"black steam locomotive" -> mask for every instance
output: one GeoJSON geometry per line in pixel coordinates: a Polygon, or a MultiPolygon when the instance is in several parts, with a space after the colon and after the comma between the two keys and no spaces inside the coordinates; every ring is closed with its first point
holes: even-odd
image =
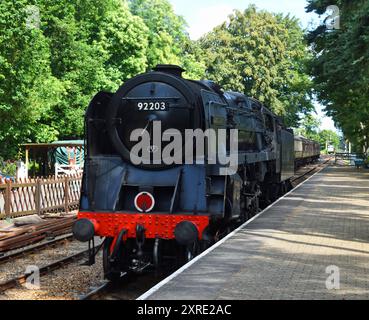
{"type": "MultiPolygon", "coordinates": [[[[99,92],[91,102],[85,116],[86,140],[86,159],[78,219],[73,228],[74,236],[81,241],[92,241],[94,236],[106,237],[103,248],[105,276],[112,280],[124,272],[140,272],[149,267],[159,268],[165,263],[184,263],[228,233],[231,229],[258,213],[261,205],[265,206],[290,189],[290,179],[294,174],[294,138],[293,131],[285,127],[279,118],[258,101],[236,92],[223,92],[218,85],[210,81],[195,81],[182,78],[183,68],[171,65],[158,65],[154,71],[139,75],[128,81],[115,93],[99,92]],[[237,171],[230,175],[221,174],[221,168],[226,166],[216,161],[209,163],[207,148],[203,161],[196,161],[192,164],[167,164],[162,161],[150,163],[132,164],[131,154],[136,142],[131,141],[132,134],[136,129],[152,131],[153,122],[160,122],[162,130],[173,130],[184,135],[187,129],[225,131],[229,139],[231,130],[238,129],[237,171]]],[[[149,155],[153,157],[158,145],[150,139],[149,155]]],[[[224,152],[229,155],[231,143],[226,143],[224,152]]],[[[170,141],[160,141],[164,148],[170,141]]]]}

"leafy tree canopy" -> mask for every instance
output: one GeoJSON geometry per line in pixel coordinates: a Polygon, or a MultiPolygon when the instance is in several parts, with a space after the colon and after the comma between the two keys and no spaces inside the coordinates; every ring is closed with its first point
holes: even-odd
{"type": "Polygon", "coordinates": [[[64,1],[56,2],[52,0],[40,0],[38,4],[42,13],[43,31],[49,42],[51,56],[50,64],[53,75],[63,83],[64,89],[63,99],[54,107],[51,113],[45,115],[44,122],[50,124],[60,132],[59,138],[80,137],[83,131],[83,116],[86,108],[93,95],[100,90],[115,90],[124,80],[144,71],[146,62],[147,29],[141,18],[131,15],[127,5],[123,2],[118,0],[100,1],[96,0],[64,1]]]}
{"type": "Polygon", "coordinates": [[[332,145],[336,148],[334,149],[337,150],[340,148],[341,138],[335,131],[326,129],[319,132],[318,141],[319,141],[322,148],[326,148],[328,145],[332,145]]]}
{"type": "Polygon", "coordinates": [[[365,0],[352,1],[348,0],[308,0],[307,12],[324,13],[329,5],[337,5],[340,11],[339,29],[328,30],[326,25],[321,25],[309,33],[308,38],[316,57],[311,63],[311,72],[314,77],[316,95],[321,103],[326,106],[326,111],[334,120],[337,126],[341,128],[345,136],[352,142],[366,150],[369,146],[369,2],[365,0]]]}
{"type": "Polygon", "coordinates": [[[295,134],[301,135],[307,138],[318,141],[319,139],[319,128],[321,124],[321,121],[315,116],[311,113],[308,113],[301,118],[298,124],[297,128],[294,129],[295,134]]]}
{"type": "Polygon", "coordinates": [[[279,115],[283,117],[288,125],[296,125],[299,119],[298,113],[306,113],[314,109],[311,100],[311,82],[306,71],[306,64],[311,58],[306,48],[303,32],[299,26],[297,19],[289,16],[277,15],[264,11],[258,11],[255,6],[250,6],[244,11],[235,11],[229,18],[229,22],[224,23],[202,38],[200,42],[205,54],[207,69],[207,77],[212,79],[221,84],[225,89],[243,92],[258,99],[279,115]]]}
{"type": "Polygon", "coordinates": [[[41,120],[44,114],[48,114],[56,104],[60,102],[63,91],[63,85],[52,73],[50,65],[50,50],[49,41],[40,29],[26,27],[26,7],[31,1],[21,0],[19,1],[0,1],[0,8],[0,135],[1,154],[14,154],[17,149],[17,143],[25,142],[31,137],[37,140],[46,137],[55,138],[58,133],[55,129],[43,125],[41,120]]]}
{"type": "Polygon", "coordinates": [[[186,71],[184,77],[195,79],[203,77],[205,70],[205,64],[202,58],[202,53],[196,43],[190,40],[189,36],[186,30],[187,24],[183,17],[176,15],[171,4],[166,0],[128,0],[130,8],[133,14],[142,18],[148,28],[147,71],[159,64],[173,64],[182,65],[186,71]]]}
{"type": "Polygon", "coordinates": [[[81,137],[83,133],[83,114],[92,96],[99,90],[114,90],[126,79],[138,73],[145,71],[147,62],[146,53],[148,42],[147,27],[141,18],[132,14],[126,3],[119,0],[109,0],[105,1],[91,0],[57,1],[47,0],[29,1],[23,0],[15,2],[6,0],[0,2],[0,143],[2,147],[0,153],[6,157],[14,157],[18,150],[18,144],[28,142],[49,142],[59,138],[81,137]],[[28,7],[34,4],[39,11],[40,25],[36,27],[30,27],[26,24],[30,14],[28,7]]]}
{"type": "Polygon", "coordinates": [[[63,0],[59,1],[47,0],[1,0],[0,6],[0,143],[1,147],[0,154],[7,158],[15,157],[19,149],[19,144],[27,142],[49,142],[53,140],[82,137],[83,133],[83,115],[93,95],[100,90],[114,91],[127,79],[145,71],[160,63],[174,63],[183,65],[187,70],[186,77],[201,78],[205,70],[205,65],[201,58],[202,53],[198,45],[190,40],[185,30],[186,25],[183,19],[175,14],[168,0],[131,0],[63,0]],[[34,9],[38,9],[39,25],[30,28],[27,22],[34,9]]]}
{"type": "Polygon", "coordinates": [[[243,12],[235,11],[228,22],[219,26],[199,41],[191,41],[186,31],[186,24],[183,18],[175,14],[168,0],[56,0],[1,0],[0,5],[0,153],[5,159],[17,156],[20,142],[49,142],[57,139],[78,138],[83,137],[83,116],[89,102],[95,93],[101,90],[115,91],[127,78],[151,69],[158,63],[181,64],[187,71],[184,76],[192,79],[209,78],[218,82],[226,89],[237,90],[259,99],[284,118],[289,125],[298,124],[300,113],[305,114],[313,109],[310,99],[311,81],[306,72],[306,65],[311,59],[303,39],[303,33],[295,18],[258,11],[253,5],[243,12]],[[27,24],[30,4],[39,9],[40,25],[32,28],[27,24]]]}

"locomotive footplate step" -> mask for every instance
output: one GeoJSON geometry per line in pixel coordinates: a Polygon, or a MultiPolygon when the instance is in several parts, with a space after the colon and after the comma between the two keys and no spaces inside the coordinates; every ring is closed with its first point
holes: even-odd
{"type": "Polygon", "coordinates": [[[265,210],[258,216],[203,254],[196,258],[140,297],[139,299],[177,299],[181,300],[194,299],[369,299],[369,172],[349,167],[329,166],[306,181],[298,187],[265,210]]]}

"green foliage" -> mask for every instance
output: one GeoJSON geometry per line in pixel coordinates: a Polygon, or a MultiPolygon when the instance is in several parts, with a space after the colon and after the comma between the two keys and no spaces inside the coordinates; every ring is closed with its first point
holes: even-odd
{"type": "Polygon", "coordinates": [[[184,77],[195,79],[203,77],[205,72],[205,64],[202,58],[202,52],[196,42],[191,41],[185,29],[187,25],[183,17],[176,15],[170,2],[166,0],[129,0],[128,2],[132,13],[142,18],[148,28],[147,70],[150,70],[158,64],[171,64],[182,65],[186,71],[184,77]]]}
{"type": "Polygon", "coordinates": [[[336,149],[339,149],[341,139],[339,135],[334,131],[325,129],[323,130],[319,130],[320,125],[321,127],[321,122],[319,118],[310,113],[308,113],[302,117],[299,123],[299,127],[294,129],[295,134],[297,134],[313,140],[319,142],[322,150],[326,149],[328,145],[333,145],[336,149]]]}
{"type": "Polygon", "coordinates": [[[97,0],[59,1],[46,0],[30,1],[23,1],[2,1],[0,5],[0,144],[2,148],[0,153],[7,157],[14,157],[18,150],[18,145],[27,141],[38,142],[48,142],[61,138],[81,137],[83,133],[83,118],[84,112],[94,94],[100,90],[114,90],[125,80],[146,69],[147,29],[142,19],[131,14],[127,5],[119,0],[110,0],[102,2],[97,0]],[[28,28],[26,24],[27,16],[26,7],[31,4],[37,5],[41,14],[41,28],[28,28]]]}
{"type": "Polygon", "coordinates": [[[148,28],[148,36],[149,44],[147,54],[147,65],[150,70],[159,63],[176,64],[180,64],[179,56],[182,50],[181,46],[181,42],[185,37],[185,22],[183,18],[175,14],[172,7],[168,1],[164,0],[129,0],[128,3],[133,14],[142,18],[148,28]]]}
{"type": "Polygon", "coordinates": [[[59,1],[47,0],[1,0],[0,8],[0,154],[8,158],[15,157],[19,150],[19,144],[27,142],[50,142],[57,139],[80,138],[83,134],[83,116],[90,100],[99,90],[114,91],[126,80],[153,67],[159,63],[171,63],[180,64],[187,69],[186,77],[199,78],[204,75],[205,65],[201,60],[202,53],[198,45],[190,40],[185,30],[186,25],[182,17],[175,15],[170,3],[165,0],[134,0],[128,2],[124,0],[63,0],[59,1]],[[29,15],[26,9],[28,5],[35,5],[39,8],[41,23],[39,28],[30,28],[25,24],[29,15]]]}
{"type": "MultiPolygon", "coordinates": [[[[26,27],[27,14],[25,8],[31,2],[23,0],[18,2],[8,1],[0,1],[0,8],[0,129],[0,136],[1,154],[8,155],[14,155],[18,150],[18,143],[27,142],[30,138],[37,140],[39,136],[38,124],[41,120],[43,115],[48,113],[60,100],[63,88],[59,80],[52,75],[49,62],[50,56],[49,43],[41,30],[26,27]]],[[[42,132],[46,132],[49,128],[44,128],[42,132]]]]}
{"type": "Polygon", "coordinates": [[[294,129],[294,132],[297,134],[316,141],[319,141],[319,128],[321,124],[320,120],[312,114],[308,113],[308,114],[304,115],[298,124],[298,128],[294,129]]]}
{"type": "Polygon", "coordinates": [[[328,5],[337,5],[340,10],[340,30],[327,30],[325,26],[321,26],[310,32],[308,37],[316,57],[311,64],[311,72],[314,77],[316,94],[321,103],[326,106],[327,114],[333,118],[337,126],[341,128],[346,138],[359,147],[360,151],[369,149],[369,2],[365,0],[352,1],[348,0],[309,0],[307,10],[322,14],[326,9],[328,5]]]}
{"type": "Polygon", "coordinates": [[[249,6],[244,12],[236,11],[229,17],[230,21],[219,26],[200,40],[201,45],[205,52],[207,68],[207,77],[219,83],[227,90],[239,91],[256,98],[268,106],[279,115],[283,116],[288,125],[296,125],[299,119],[298,112],[306,113],[313,109],[310,98],[311,82],[306,72],[306,65],[310,58],[303,40],[303,32],[298,24],[298,20],[288,16],[276,15],[263,11],[257,11],[256,6],[249,6]]]}
{"type": "Polygon", "coordinates": [[[86,108],[93,95],[100,90],[116,90],[123,81],[136,74],[144,71],[146,62],[145,56],[147,45],[146,27],[141,19],[132,15],[126,4],[118,0],[101,1],[93,0],[69,1],[56,2],[52,0],[40,0],[41,12],[44,12],[43,21],[45,25],[44,34],[50,40],[51,64],[53,75],[60,79],[63,84],[64,90],[63,99],[55,106],[50,114],[45,115],[45,123],[49,123],[60,133],[58,137],[62,139],[80,137],[83,132],[83,116],[86,108]]]}
{"type": "Polygon", "coordinates": [[[198,42],[190,40],[188,37],[182,42],[183,50],[181,54],[181,64],[186,71],[183,75],[184,78],[191,79],[204,79],[205,74],[206,70],[206,64],[204,58],[204,53],[200,46],[198,42]]]}
{"type": "Polygon", "coordinates": [[[242,12],[237,11],[230,17],[231,21],[218,27],[199,41],[191,41],[186,31],[186,24],[183,18],[175,14],[169,0],[20,0],[15,2],[11,0],[1,0],[0,8],[0,154],[7,158],[15,157],[19,151],[19,144],[27,142],[50,142],[57,139],[81,138],[83,134],[83,115],[93,95],[101,90],[114,91],[128,78],[153,68],[157,63],[180,64],[186,69],[185,77],[193,79],[209,78],[218,82],[226,89],[237,90],[259,99],[284,118],[289,125],[297,124],[299,120],[298,114],[304,114],[313,109],[310,100],[311,83],[305,69],[310,58],[303,40],[303,33],[295,18],[258,11],[252,6],[242,12]],[[28,14],[26,9],[28,5],[35,5],[40,9],[40,28],[29,28],[26,23],[28,14]]]}
{"type": "Polygon", "coordinates": [[[317,140],[320,144],[322,148],[326,148],[329,145],[333,145],[335,148],[335,150],[338,150],[340,146],[340,136],[335,132],[331,130],[325,130],[327,129],[320,131],[318,136],[318,140],[317,140]]]}
{"type": "Polygon", "coordinates": [[[17,170],[16,163],[14,162],[8,161],[4,161],[4,160],[1,156],[0,159],[0,173],[11,176],[15,176],[16,174],[16,168],[17,170]]]}

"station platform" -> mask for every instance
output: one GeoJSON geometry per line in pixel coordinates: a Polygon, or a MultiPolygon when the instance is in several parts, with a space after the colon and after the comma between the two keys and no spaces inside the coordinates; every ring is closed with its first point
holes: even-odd
{"type": "Polygon", "coordinates": [[[352,167],[328,166],[310,178],[249,221],[141,296],[140,300],[146,299],[150,300],[227,299],[237,300],[252,299],[369,299],[369,170],[357,169],[352,167]]]}

